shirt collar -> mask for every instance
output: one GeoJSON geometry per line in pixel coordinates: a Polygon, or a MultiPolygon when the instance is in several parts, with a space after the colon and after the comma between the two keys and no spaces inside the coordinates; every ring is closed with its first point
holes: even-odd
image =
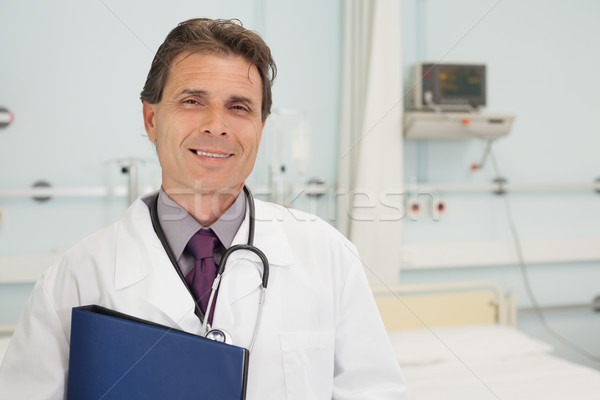
{"type": "Polygon", "coordinates": [[[236,234],[240,227],[244,219],[246,211],[246,197],[243,191],[239,194],[234,202],[218,220],[209,227],[204,227],[182,207],[167,195],[165,191],[161,188],[158,195],[157,210],[159,221],[168,243],[177,259],[180,258],[190,238],[201,228],[209,228],[213,230],[225,248],[230,247],[236,234]]]}

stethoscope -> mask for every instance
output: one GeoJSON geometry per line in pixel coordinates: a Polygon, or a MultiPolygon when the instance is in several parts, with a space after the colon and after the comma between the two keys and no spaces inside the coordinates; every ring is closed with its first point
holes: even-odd
{"type": "MultiPolygon", "coordinates": [[[[224,330],[216,328],[212,328],[208,323],[208,316],[212,309],[215,294],[217,291],[229,257],[233,252],[241,250],[249,251],[257,255],[261,260],[263,269],[262,274],[262,282],[257,317],[251,342],[248,350],[251,351],[255,342],[260,323],[265,296],[269,275],[269,263],[265,254],[259,249],[253,245],[254,240],[255,210],[254,201],[250,191],[245,185],[243,189],[245,193],[249,210],[249,230],[247,244],[240,244],[234,245],[228,248],[223,255],[218,265],[216,277],[213,282],[209,299],[205,312],[203,313],[197,302],[195,302],[195,311],[202,322],[202,332],[206,338],[220,342],[232,344],[232,339],[229,333],[224,330]]],[[[168,256],[175,269],[188,290],[190,290],[180,269],[176,258],[166,239],[164,232],[160,224],[157,211],[158,195],[151,204],[150,210],[152,225],[168,256]]]]}

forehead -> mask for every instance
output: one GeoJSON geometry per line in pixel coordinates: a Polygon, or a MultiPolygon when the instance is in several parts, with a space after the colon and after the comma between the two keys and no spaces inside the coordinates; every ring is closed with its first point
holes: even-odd
{"type": "Polygon", "coordinates": [[[240,56],[200,53],[191,53],[187,52],[179,55],[173,60],[165,86],[165,94],[175,94],[188,89],[194,89],[216,91],[244,91],[246,96],[250,95],[262,97],[262,88],[260,75],[256,67],[240,56]]]}

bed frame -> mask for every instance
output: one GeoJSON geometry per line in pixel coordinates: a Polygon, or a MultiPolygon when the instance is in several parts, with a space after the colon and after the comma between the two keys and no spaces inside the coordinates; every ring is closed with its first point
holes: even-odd
{"type": "Polygon", "coordinates": [[[0,337],[3,336],[7,336],[12,334],[15,328],[15,326],[13,325],[0,325],[0,337]]]}
{"type": "Polygon", "coordinates": [[[479,324],[499,324],[515,326],[516,321],[516,312],[514,296],[511,291],[506,297],[498,286],[489,282],[462,282],[460,283],[448,283],[409,285],[402,285],[372,288],[381,316],[388,331],[479,324]]]}

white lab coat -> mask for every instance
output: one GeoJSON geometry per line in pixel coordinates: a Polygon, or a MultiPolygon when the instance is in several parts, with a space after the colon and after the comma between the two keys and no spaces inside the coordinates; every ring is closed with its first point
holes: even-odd
{"type": "MultiPolygon", "coordinates": [[[[247,396],[248,400],[405,399],[405,384],[378,314],[355,247],[329,225],[313,216],[256,200],[255,245],[267,255],[271,266],[269,283],[257,340],[250,357],[247,396]]],[[[97,304],[122,312],[194,333],[200,333],[200,323],[194,312],[193,301],[167,256],[151,225],[148,206],[139,198],[120,221],[83,240],[46,271],[36,285],[0,368],[0,399],[64,399],[67,379],[71,308],[78,305],[97,304]]],[[[245,250],[231,254],[219,291],[213,326],[228,330],[236,345],[248,347],[254,329],[260,285],[260,264],[257,257],[245,250]]],[[[248,215],[233,242],[246,243],[248,231],[248,215]]]]}

